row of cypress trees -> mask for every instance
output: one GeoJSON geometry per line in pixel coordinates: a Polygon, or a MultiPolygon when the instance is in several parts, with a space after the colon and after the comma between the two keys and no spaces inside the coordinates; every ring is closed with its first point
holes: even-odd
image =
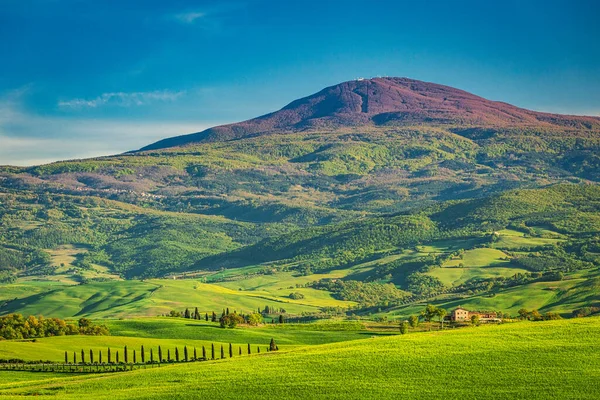
{"type": "MultiPolygon", "coordinates": [[[[150,348],[148,363],[163,362],[182,362],[208,360],[205,345],[201,349],[201,357],[198,357],[198,352],[195,346],[191,355],[187,348],[189,347],[185,346],[181,355],[178,347],[175,347],[174,356],[173,360],[170,349],[167,349],[167,359],[162,358],[164,354],[161,346],[158,346],[158,360],[154,359],[154,350],[150,348]]],[[[131,352],[124,345],[123,352],[123,360],[120,359],[120,354],[118,350],[114,353],[115,357],[113,360],[113,351],[109,347],[106,353],[107,357],[106,364],[120,363],[129,364],[131,360],[133,364],[138,364],[138,354],[135,349],[131,352]],[[129,358],[130,353],[133,359],[129,358]]],[[[89,350],[89,358],[86,359],[86,351],[82,349],[79,360],[81,364],[96,364],[94,363],[103,364],[103,353],[100,349],[97,354],[97,360],[92,349],[89,350]]],[[[139,352],[141,364],[147,363],[146,358],[146,353],[143,344],[139,352]]],[[[279,349],[272,338],[267,351],[275,351],[279,349]]],[[[216,359],[215,348],[215,344],[212,342],[210,350],[210,359],[216,359]]],[[[234,357],[234,347],[230,342],[228,352],[230,358],[234,357]]],[[[72,364],[78,364],[77,352],[73,352],[72,357],[72,364]]],[[[221,343],[220,350],[220,359],[225,358],[225,349],[221,343]]],[[[69,355],[66,350],[64,353],[64,360],[65,364],[70,364],[69,355]]],[[[247,355],[252,354],[251,344],[247,344],[247,355]]],[[[242,346],[238,346],[238,355],[243,355],[242,346]]],[[[256,351],[260,354],[260,346],[256,346],[256,351]]]]}

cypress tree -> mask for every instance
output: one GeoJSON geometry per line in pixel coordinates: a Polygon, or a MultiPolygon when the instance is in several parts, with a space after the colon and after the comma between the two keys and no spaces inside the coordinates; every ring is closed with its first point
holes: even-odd
{"type": "Polygon", "coordinates": [[[93,351],[91,348],[89,352],[90,356],[90,363],[93,364],[94,362],[93,351]]]}
{"type": "Polygon", "coordinates": [[[179,362],[179,352],[177,347],[176,346],[175,353],[176,361],[179,362]]]}
{"type": "Polygon", "coordinates": [[[211,346],[211,352],[212,358],[214,361],[215,357],[215,352],[214,343],[212,343],[211,346]]]}
{"type": "Polygon", "coordinates": [[[76,358],[76,352],[73,352],[73,363],[75,364],[77,363],[76,358]]]}
{"type": "Polygon", "coordinates": [[[279,323],[284,323],[284,318],[282,314],[280,314],[279,319],[279,323]]]}
{"type": "Polygon", "coordinates": [[[100,349],[99,352],[99,363],[102,364],[102,353],[100,349]]]}
{"type": "Polygon", "coordinates": [[[197,306],[196,308],[195,306],[194,319],[198,320],[201,319],[197,306]]]}
{"type": "Polygon", "coordinates": [[[81,351],[81,360],[82,364],[85,364],[85,353],[83,349],[81,351]]]}
{"type": "Polygon", "coordinates": [[[124,346],[124,361],[127,365],[128,361],[128,351],[127,346],[124,346]]]}
{"type": "Polygon", "coordinates": [[[107,353],[108,360],[108,364],[111,364],[112,363],[111,356],[111,351],[109,347],[107,353]]]}
{"type": "Polygon", "coordinates": [[[64,356],[65,364],[68,364],[68,356],[67,351],[65,351],[64,356]]]}
{"type": "Polygon", "coordinates": [[[163,361],[162,352],[161,346],[158,347],[158,352],[159,362],[162,362],[163,361]]]}
{"type": "Polygon", "coordinates": [[[231,342],[229,345],[229,357],[232,358],[233,356],[233,350],[231,342]]]}
{"type": "Polygon", "coordinates": [[[197,360],[197,351],[195,346],[194,348],[193,359],[196,360],[197,360]]]}
{"type": "Polygon", "coordinates": [[[229,308],[227,307],[226,311],[226,315],[229,315],[229,308]]]}
{"type": "Polygon", "coordinates": [[[257,346],[257,353],[260,353],[260,346],[257,346]]]}
{"type": "Polygon", "coordinates": [[[224,359],[225,358],[223,345],[222,344],[220,348],[221,352],[221,359],[224,359]]]}
{"type": "Polygon", "coordinates": [[[242,353],[242,349],[240,345],[239,347],[239,354],[241,357],[242,353]]]}
{"type": "Polygon", "coordinates": [[[251,346],[248,342],[248,355],[252,354],[251,353],[251,346]]]}
{"type": "Polygon", "coordinates": [[[212,312],[212,316],[211,320],[212,322],[216,322],[216,315],[214,311],[212,312]]]}
{"type": "Polygon", "coordinates": [[[202,357],[205,361],[207,359],[206,356],[206,352],[204,344],[202,347],[202,357]]]}
{"type": "Polygon", "coordinates": [[[226,315],[225,312],[225,308],[224,310],[223,308],[221,317],[224,317],[226,315]]]}
{"type": "Polygon", "coordinates": [[[145,346],[141,345],[141,362],[144,363],[145,363],[145,352],[144,347],[145,346]]]}
{"type": "Polygon", "coordinates": [[[190,313],[188,308],[186,308],[184,313],[184,317],[188,319],[190,318],[190,313]]]}
{"type": "Polygon", "coordinates": [[[116,355],[116,362],[118,365],[119,361],[119,353],[117,350],[116,355]]]}
{"type": "Polygon", "coordinates": [[[270,342],[269,351],[276,351],[277,349],[277,347],[273,338],[272,338],[270,342]]]}
{"type": "Polygon", "coordinates": [[[171,349],[168,349],[167,360],[169,362],[171,361],[170,350],[171,349]]]}
{"type": "Polygon", "coordinates": [[[205,316],[205,321],[208,322],[208,313],[206,313],[205,316]]]}
{"type": "Polygon", "coordinates": [[[188,353],[187,346],[184,346],[184,359],[186,362],[189,361],[188,358],[188,353]]]}
{"type": "Polygon", "coordinates": [[[150,352],[150,362],[153,363],[154,361],[153,353],[153,349],[151,347],[150,352]]]}
{"type": "Polygon", "coordinates": [[[133,363],[136,364],[137,364],[136,354],[136,350],[134,348],[133,353],[133,363]]]}

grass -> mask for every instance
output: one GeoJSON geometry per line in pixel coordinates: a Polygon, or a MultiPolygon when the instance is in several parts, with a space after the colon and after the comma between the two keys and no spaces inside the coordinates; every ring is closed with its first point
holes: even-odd
{"type": "Polygon", "coordinates": [[[596,345],[600,337],[600,318],[507,324],[499,326],[488,326],[360,340],[352,343],[338,343],[300,348],[227,360],[169,366],[158,369],[141,370],[116,374],[48,377],[32,374],[0,372],[0,397],[10,399],[30,395],[63,399],[92,398],[96,399],[193,398],[235,399],[240,398],[259,399],[281,397],[288,399],[328,398],[337,399],[346,398],[511,399],[519,398],[536,399],[597,399],[600,395],[600,352],[596,345]]]}
{"type": "Polygon", "coordinates": [[[203,312],[219,312],[225,308],[247,313],[268,306],[285,309],[289,313],[298,314],[317,311],[322,304],[339,305],[345,304],[332,298],[326,293],[305,289],[307,297],[301,300],[293,300],[288,297],[290,290],[280,290],[273,293],[266,291],[241,291],[214,284],[207,284],[192,280],[179,280],[157,279],[146,281],[129,280],[92,283],[81,285],[69,285],[65,283],[29,280],[3,286],[3,293],[6,289],[8,295],[0,295],[5,302],[1,309],[3,313],[17,312],[27,315],[42,315],[63,318],[85,316],[97,318],[113,318],[139,316],[156,316],[174,310],[181,311],[187,307],[197,307],[203,312]]]}
{"type": "Polygon", "coordinates": [[[475,278],[486,278],[509,277],[517,273],[528,272],[523,269],[510,267],[510,262],[506,254],[500,250],[489,248],[478,248],[465,251],[462,255],[462,258],[456,257],[448,261],[440,268],[436,268],[426,273],[437,278],[446,286],[457,286],[475,278]]]}
{"type": "Polygon", "coordinates": [[[268,343],[271,338],[275,338],[278,343],[289,345],[312,345],[360,339],[376,333],[366,332],[362,324],[355,322],[319,322],[307,324],[294,324],[274,325],[268,324],[263,326],[244,329],[225,329],[217,328],[215,323],[174,318],[145,318],[129,320],[109,320],[105,322],[112,334],[116,335],[155,338],[161,338],[204,339],[202,340],[241,343],[268,343]]]}

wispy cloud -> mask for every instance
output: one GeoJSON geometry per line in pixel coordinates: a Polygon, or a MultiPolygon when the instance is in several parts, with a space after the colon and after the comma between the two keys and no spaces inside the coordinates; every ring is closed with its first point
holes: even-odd
{"type": "Polygon", "coordinates": [[[176,20],[183,23],[190,24],[194,23],[197,20],[206,17],[207,14],[204,12],[195,11],[191,11],[189,12],[181,13],[174,16],[176,20]]]}
{"type": "Polygon", "coordinates": [[[95,108],[107,105],[123,107],[140,106],[155,102],[168,102],[173,101],[185,94],[185,90],[176,92],[165,90],[163,91],[141,92],[117,92],[105,93],[95,98],[91,99],[76,98],[74,99],[59,101],[57,105],[61,108],[72,109],[91,108],[95,108]]]}
{"type": "Polygon", "coordinates": [[[17,165],[26,166],[67,159],[81,158],[108,155],[136,149],[163,138],[188,133],[201,131],[211,126],[219,125],[219,121],[177,121],[144,119],[136,120],[101,119],[42,116],[27,110],[24,106],[24,96],[28,90],[26,87],[6,94],[0,94],[0,165],[17,165]]]}

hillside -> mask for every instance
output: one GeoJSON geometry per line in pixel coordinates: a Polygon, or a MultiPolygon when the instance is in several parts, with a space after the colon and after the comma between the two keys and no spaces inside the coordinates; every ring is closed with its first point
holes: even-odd
{"type": "Polygon", "coordinates": [[[191,399],[199,396],[220,399],[237,398],[263,399],[283,396],[292,399],[365,397],[374,398],[389,398],[396,397],[444,399],[450,396],[471,399],[512,399],[517,398],[540,399],[554,398],[569,399],[597,399],[600,393],[597,382],[599,355],[594,346],[600,338],[598,317],[581,320],[510,324],[376,338],[305,347],[273,353],[246,355],[229,359],[167,366],[114,374],[62,374],[11,372],[0,372],[0,397],[8,399],[22,398],[26,394],[41,398],[78,399],[82,397],[136,399],[149,397],[191,399]],[[465,390],[465,382],[477,382],[477,386],[465,390]]]}
{"type": "MultiPolygon", "coordinates": [[[[592,287],[600,264],[597,237],[599,232],[600,132],[598,118],[552,115],[526,110],[444,86],[399,78],[381,78],[342,83],[295,102],[272,114],[197,134],[168,139],[137,152],[92,159],[66,161],[26,168],[0,167],[0,280],[6,284],[0,311],[60,312],[62,316],[89,315],[107,316],[152,315],[186,305],[174,294],[178,288],[158,282],[159,289],[135,279],[186,277],[211,286],[201,286],[211,296],[226,288],[231,305],[253,308],[259,300],[290,303],[290,289],[297,289],[306,299],[292,303],[290,313],[313,313],[351,307],[364,314],[376,312],[404,315],[412,305],[429,300],[441,305],[468,299],[474,303],[489,304],[477,297],[497,295],[521,289],[539,294],[535,307],[569,315],[579,308],[599,303],[592,287]],[[569,295],[547,296],[549,282],[575,291],[569,295]],[[66,300],[71,306],[61,309],[54,306],[66,300]]],[[[503,308],[515,313],[515,306],[502,301],[503,308]]],[[[189,297],[200,303],[202,292],[189,297]]]]}

